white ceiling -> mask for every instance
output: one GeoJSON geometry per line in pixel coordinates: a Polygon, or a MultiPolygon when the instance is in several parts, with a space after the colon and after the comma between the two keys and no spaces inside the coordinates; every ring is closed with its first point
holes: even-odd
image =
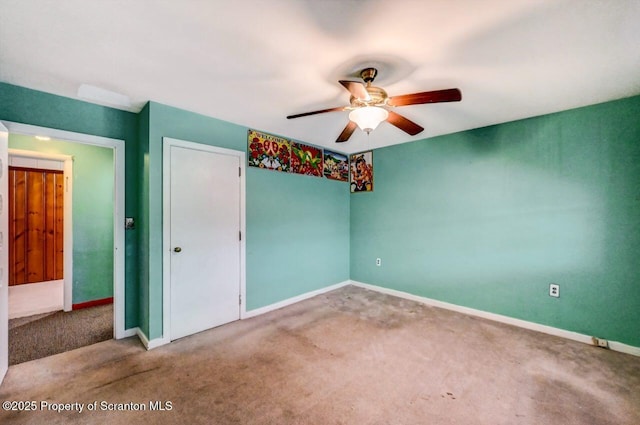
{"type": "Polygon", "coordinates": [[[209,0],[0,0],[0,81],[75,98],[82,83],[130,96],[134,112],[151,100],[302,141],[350,153],[533,116],[640,94],[640,0],[239,0],[235,1],[209,0]],[[346,124],[348,112],[335,112],[287,121],[286,115],[348,104],[349,94],[336,80],[350,78],[365,65],[378,66],[380,73],[374,84],[385,88],[390,96],[458,86],[463,93],[463,102],[407,106],[395,110],[426,128],[414,138],[385,122],[369,136],[357,129],[348,143],[337,145],[333,142],[346,124]]]}

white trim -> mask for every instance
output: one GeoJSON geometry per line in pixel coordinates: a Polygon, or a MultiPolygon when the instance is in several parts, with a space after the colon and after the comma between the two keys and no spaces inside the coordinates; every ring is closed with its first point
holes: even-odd
{"type": "Polygon", "coordinates": [[[640,347],[637,347],[618,342],[614,341],[609,341],[608,344],[611,350],[631,355],[635,356],[640,357],[640,347]]]}
{"type": "Polygon", "coordinates": [[[135,328],[136,333],[140,340],[147,350],[151,350],[158,347],[168,344],[170,341],[165,338],[157,338],[150,341],[144,333],[140,328],[135,328]]]}
{"type": "Polygon", "coordinates": [[[333,285],[309,292],[297,296],[263,307],[245,312],[242,316],[242,319],[246,319],[267,313],[308,299],[343,287],[353,283],[349,280],[347,280],[333,285]]]}
{"type": "Polygon", "coordinates": [[[112,146],[114,149],[114,187],[115,191],[114,198],[115,205],[114,212],[114,298],[115,302],[114,319],[114,331],[116,339],[124,338],[125,322],[125,211],[125,142],[122,140],[117,140],[112,146]]]}
{"type": "Polygon", "coordinates": [[[161,338],[157,338],[152,340],[148,342],[146,346],[147,350],[151,350],[168,344],[171,342],[169,339],[163,337],[161,338]]]}
{"type": "Polygon", "coordinates": [[[8,293],[8,248],[8,215],[8,208],[6,207],[8,192],[8,130],[0,120],[0,196],[4,205],[0,211],[0,232],[2,239],[0,246],[0,383],[1,385],[8,370],[8,360],[9,356],[8,345],[8,318],[9,314],[8,293]]]}
{"type": "Polygon", "coordinates": [[[32,136],[48,136],[55,140],[81,143],[99,146],[114,147],[120,143],[124,145],[124,140],[110,138],[94,135],[74,132],[32,125],[2,120],[1,122],[7,127],[10,134],[13,133],[32,136]]]}
{"type": "MultiPolygon", "coordinates": [[[[170,194],[171,173],[170,148],[174,146],[239,157],[240,171],[240,231],[242,236],[240,242],[240,262],[239,266],[240,290],[240,299],[238,319],[241,319],[246,309],[246,196],[245,192],[246,180],[246,158],[244,152],[205,144],[164,137],[163,138],[163,246],[163,332],[162,343],[158,342],[156,344],[163,345],[171,341],[170,330],[170,274],[171,254],[170,225],[171,221],[170,210],[171,203],[170,194]]],[[[154,346],[154,340],[149,343],[154,346]]]]}
{"type": "Polygon", "coordinates": [[[125,314],[124,286],[125,276],[124,218],[125,208],[125,142],[122,140],[87,134],[6,121],[1,121],[8,129],[9,133],[37,136],[48,136],[56,140],[73,142],[111,148],[114,152],[114,259],[114,339],[124,338],[125,314]]]}
{"type": "Polygon", "coordinates": [[[138,327],[136,329],[135,327],[136,333],[141,342],[145,347],[148,351],[149,344],[149,340],[148,339],[142,330],[138,327]]]}
{"type": "Polygon", "coordinates": [[[63,175],[65,179],[65,188],[63,196],[63,238],[64,262],[63,266],[64,270],[63,277],[64,282],[63,289],[63,310],[67,312],[72,311],[73,280],[73,180],[73,156],[16,149],[9,149],[9,158],[17,157],[37,159],[42,159],[59,161],[63,163],[63,175]]]}
{"type": "Polygon", "coordinates": [[[122,338],[126,338],[139,335],[138,334],[139,329],[138,327],[134,327],[134,328],[127,329],[123,332],[122,337],[122,338]]]}
{"type": "MultiPolygon", "coordinates": [[[[171,259],[170,254],[170,171],[170,155],[169,151],[171,143],[163,138],[163,169],[162,173],[163,183],[162,193],[163,203],[162,219],[163,223],[162,260],[163,267],[162,274],[163,279],[162,286],[162,298],[163,302],[162,307],[162,322],[163,337],[170,340],[170,308],[171,304],[170,295],[170,272],[170,263],[171,259]]],[[[148,339],[145,345],[148,348],[148,339]]]]}
{"type": "MultiPolygon", "coordinates": [[[[431,306],[445,309],[502,323],[559,337],[591,345],[593,345],[593,341],[591,336],[549,326],[510,317],[475,309],[444,302],[400,291],[360,282],[351,280],[351,284],[355,286],[385,294],[414,301],[431,306]]],[[[614,351],[640,356],[640,347],[636,347],[609,340],[609,348],[614,351]]]]}
{"type": "Polygon", "coordinates": [[[57,171],[63,171],[64,162],[68,159],[73,159],[73,157],[69,155],[64,155],[26,150],[14,149],[9,149],[9,167],[21,167],[57,171]],[[15,164],[13,160],[18,158],[29,159],[28,164],[15,164]],[[42,162],[38,160],[46,160],[42,162]],[[57,163],[55,167],[53,163],[57,163]]]}

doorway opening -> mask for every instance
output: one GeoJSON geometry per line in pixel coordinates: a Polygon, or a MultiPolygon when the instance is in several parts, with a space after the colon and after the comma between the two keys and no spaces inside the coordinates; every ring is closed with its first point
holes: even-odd
{"type": "MultiPolygon", "coordinates": [[[[51,313],[15,319],[19,326],[41,325],[50,320],[58,321],[57,327],[71,327],[70,318],[77,317],[79,333],[90,327],[89,321],[100,313],[102,322],[108,314],[108,338],[120,338],[127,336],[124,327],[124,141],[15,123],[3,122],[9,131],[9,148],[19,146],[19,150],[10,153],[20,161],[10,160],[10,166],[19,165],[16,169],[25,169],[24,158],[41,162],[64,160],[62,177],[60,182],[69,200],[64,203],[64,255],[62,279],[56,279],[47,283],[63,281],[64,297],[62,305],[65,312],[51,313]],[[73,176],[74,168],[77,177],[75,186],[73,176]],[[35,135],[47,141],[36,141],[35,135]],[[77,194],[71,198],[72,187],[77,194]],[[72,150],[64,152],[63,145],[72,150]],[[43,150],[43,143],[51,143],[43,150]],[[90,158],[91,164],[82,164],[90,158]],[[97,163],[100,156],[103,160],[97,163]]],[[[32,239],[37,240],[38,232],[45,238],[49,236],[49,231],[44,231],[41,225],[31,234],[32,239]]],[[[76,343],[86,345],[93,340],[80,337],[76,343]]],[[[9,312],[14,305],[9,295],[9,312]]],[[[38,275],[39,266],[35,267],[34,277],[38,275]]],[[[8,274],[13,275],[10,264],[8,274]]],[[[10,239],[9,244],[14,245],[14,241],[10,239]]],[[[8,346],[0,349],[8,351],[8,346]]],[[[35,282],[26,282],[29,286],[35,282]]]]}
{"type": "Polygon", "coordinates": [[[63,255],[72,252],[72,221],[73,185],[66,182],[73,182],[73,161],[71,156],[14,149],[9,149],[8,215],[9,213],[9,319],[13,319],[61,310],[70,311],[72,306],[73,255],[63,255]]]}

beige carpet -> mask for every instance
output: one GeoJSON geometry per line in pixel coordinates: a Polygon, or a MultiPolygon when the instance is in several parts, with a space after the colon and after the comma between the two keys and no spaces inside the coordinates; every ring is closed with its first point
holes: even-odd
{"type": "Polygon", "coordinates": [[[353,287],[347,287],[253,319],[236,322],[186,338],[147,352],[134,337],[121,341],[112,340],[51,357],[11,367],[0,392],[0,400],[29,400],[57,403],[81,403],[83,411],[0,412],[0,423],[191,424],[491,424],[636,425],[640,423],[640,358],[426,306],[353,287]],[[149,402],[161,402],[172,410],[151,411],[149,402]],[[115,411],[106,409],[144,406],[145,411],[115,411]],[[96,402],[94,411],[86,410],[96,402]]]}

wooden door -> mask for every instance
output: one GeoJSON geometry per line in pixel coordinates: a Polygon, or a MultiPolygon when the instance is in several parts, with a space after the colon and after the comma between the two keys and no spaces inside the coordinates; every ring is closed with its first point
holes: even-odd
{"type": "Polygon", "coordinates": [[[241,182],[239,171],[242,158],[236,153],[220,153],[212,147],[203,146],[189,147],[172,145],[169,150],[170,160],[170,193],[165,193],[170,199],[170,242],[172,251],[170,265],[170,336],[173,340],[239,319],[240,315],[240,204],[241,182]]]}
{"type": "Polygon", "coordinates": [[[9,167],[9,286],[63,279],[63,211],[64,177],[62,171],[9,167]]]}

